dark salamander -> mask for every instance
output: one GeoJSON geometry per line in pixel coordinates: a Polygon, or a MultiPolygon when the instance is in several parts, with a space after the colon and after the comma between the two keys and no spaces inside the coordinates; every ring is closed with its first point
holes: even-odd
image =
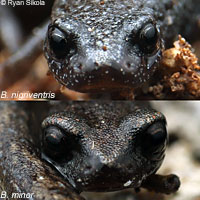
{"type": "Polygon", "coordinates": [[[164,160],[167,139],[166,122],[164,115],[148,106],[143,102],[139,103],[126,101],[122,102],[101,102],[96,102],[37,102],[0,102],[0,195],[1,193],[1,187],[11,199],[13,193],[19,193],[34,194],[31,200],[83,200],[80,193],[84,191],[95,191],[102,192],[122,190],[128,188],[133,188],[137,189],[141,187],[157,192],[168,194],[176,192],[180,186],[180,182],[177,176],[172,174],[163,176],[156,173],[164,160]]]}
{"type": "Polygon", "coordinates": [[[144,187],[154,191],[169,194],[177,191],[180,185],[178,178],[174,175],[165,176],[155,175],[164,158],[167,140],[166,121],[164,116],[143,103],[124,101],[126,102],[76,102],[60,105],[52,109],[49,116],[43,120],[42,125],[43,134],[42,145],[42,157],[53,166],[54,166],[61,175],[79,192],[86,191],[104,192],[121,190],[127,188],[137,188],[144,187]]]}
{"type": "Polygon", "coordinates": [[[139,87],[144,83],[151,79],[154,73],[157,69],[162,56],[163,49],[170,46],[179,33],[186,37],[192,34],[192,30],[196,27],[200,11],[200,7],[199,0],[103,0],[81,0],[77,1],[73,0],[56,0],[53,8],[51,22],[49,26],[44,47],[45,55],[48,61],[50,70],[59,82],[70,89],[82,92],[92,92],[109,91],[139,87]]]}

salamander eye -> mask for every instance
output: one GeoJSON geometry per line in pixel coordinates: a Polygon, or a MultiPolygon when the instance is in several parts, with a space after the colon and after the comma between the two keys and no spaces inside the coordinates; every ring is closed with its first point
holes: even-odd
{"type": "Polygon", "coordinates": [[[142,140],[142,150],[145,156],[146,156],[152,159],[157,160],[161,159],[164,154],[165,149],[166,145],[167,137],[167,133],[165,123],[161,122],[157,122],[148,127],[148,129],[143,133],[142,140]]]}
{"type": "Polygon", "coordinates": [[[44,130],[43,144],[44,150],[45,150],[47,154],[49,154],[54,157],[57,156],[61,155],[64,151],[64,150],[66,143],[67,139],[66,137],[60,129],[54,126],[50,126],[44,130]]]}
{"type": "Polygon", "coordinates": [[[64,131],[64,130],[56,126],[52,126],[54,125],[48,127],[43,130],[42,150],[46,155],[56,160],[59,159],[71,160],[73,157],[77,152],[81,152],[81,147],[80,138],[72,133],[64,131]]]}
{"type": "Polygon", "coordinates": [[[156,28],[153,24],[146,24],[148,25],[144,26],[140,32],[139,37],[139,45],[143,52],[146,53],[150,53],[154,52],[157,48],[158,36],[158,32],[156,28]]]}
{"type": "Polygon", "coordinates": [[[66,57],[71,55],[76,50],[76,46],[74,40],[73,35],[68,34],[63,32],[57,28],[53,27],[49,29],[49,34],[48,36],[50,48],[52,52],[58,60],[59,59],[64,59],[66,57]]]}

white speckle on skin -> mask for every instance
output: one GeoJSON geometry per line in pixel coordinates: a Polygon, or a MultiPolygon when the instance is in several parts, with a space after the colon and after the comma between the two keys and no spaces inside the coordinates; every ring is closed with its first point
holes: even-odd
{"type": "Polygon", "coordinates": [[[124,184],[124,187],[127,187],[131,185],[132,183],[132,181],[130,180],[128,181],[124,184]]]}
{"type": "Polygon", "coordinates": [[[3,174],[5,177],[6,173],[6,170],[3,170],[3,174]]]}
{"type": "Polygon", "coordinates": [[[172,16],[168,16],[167,21],[168,25],[172,25],[173,24],[173,20],[172,16]]]}
{"type": "Polygon", "coordinates": [[[83,181],[79,178],[78,180],[77,178],[77,182],[81,182],[83,181]]]}
{"type": "Polygon", "coordinates": [[[91,149],[94,149],[95,144],[93,140],[91,149]]]}
{"type": "Polygon", "coordinates": [[[94,31],[94,27],[90,28],[88,28],[89,33],[90,32],[94,31]]]}
{"type": "Polygon", "coordinates": [[[44,180],[44,178],[45,177],[41,176],[40,175],[39,180],[44,180]]]}

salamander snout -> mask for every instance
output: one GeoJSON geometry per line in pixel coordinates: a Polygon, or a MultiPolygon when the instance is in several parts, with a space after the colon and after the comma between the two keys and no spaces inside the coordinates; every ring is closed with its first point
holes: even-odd
{"type": "Polygon", "coordinates": [[[109,59],[114,56],[110,54],[106,54],[100,58],[93,54],[93,58],[89,57],[75,56],[70,59],[70,62],[66,61],[64,64],[52,60],[49,64],[50,69],[53,73],[55,77],[60,83],[64,85],[68,88],[76,91],[83,92],[115,91],[122,89],[127,89],[139,87],[150,79],[156,70],[161,57],[162,51],[158,51],[155,55],[147,57],[140,57],[136,55],[129,56],[128,54],[124,56],[117,59],[109,59]],[[99,59],[105,60],[100,62],[99,59]]]}

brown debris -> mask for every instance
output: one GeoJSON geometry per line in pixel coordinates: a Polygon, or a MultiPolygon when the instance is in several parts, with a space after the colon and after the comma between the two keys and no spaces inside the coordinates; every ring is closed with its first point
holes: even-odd
{"type": "Polygon", "coordinates": [[[191,45],[187,43],[185,39],[179,36],[179,40],[174,43],[174,48],[168,49],[163,52],[163,57],[159,72],[162,77],[161,81],[150,87],[149,88],[149,93],[152,93],[155,98],[160,99],[200,99],[200,67],[198,64],[198,60],[196,56],[193,52],[191,45]]]}

